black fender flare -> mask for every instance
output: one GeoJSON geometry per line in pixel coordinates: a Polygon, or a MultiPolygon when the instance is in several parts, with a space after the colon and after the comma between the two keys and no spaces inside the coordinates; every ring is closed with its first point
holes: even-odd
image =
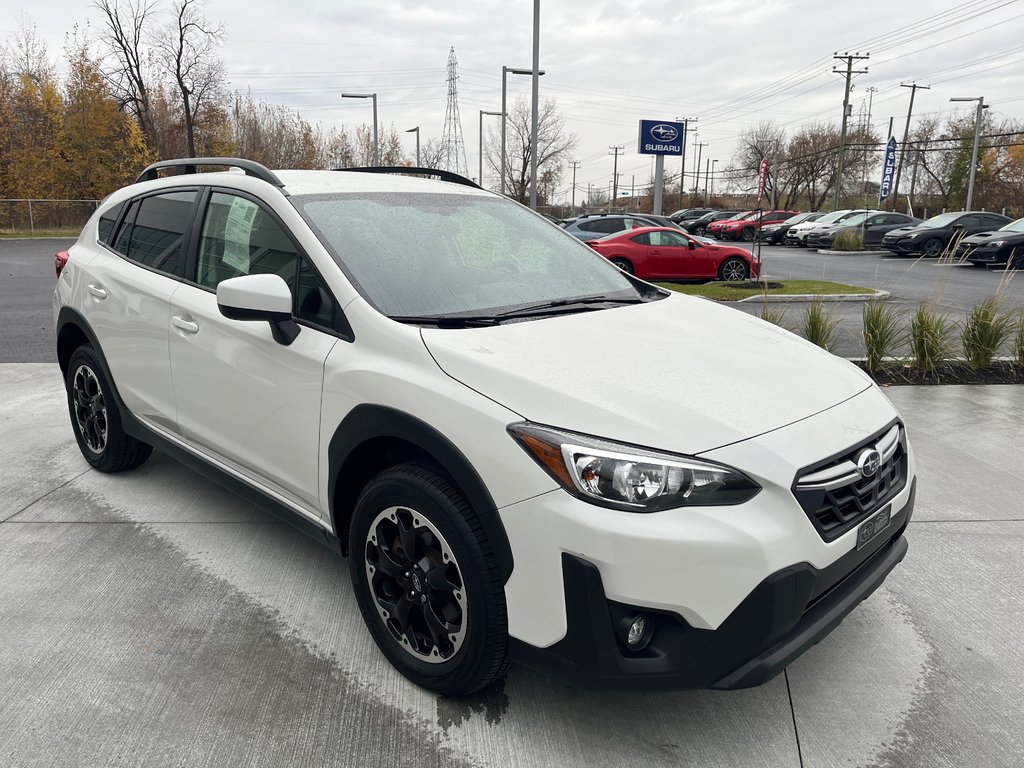
{"type": "Polygon", "coordinates": [[[349,458],[363,445],[372,440],[392,438],[410,444],[427,454],[458,486],[477,515],[493,551],[503,582],[507,581],[513,571],[513,558],[510,544],[491,494],[475,469],[458,447],[436,429],[420,419],[404,411],[381,405],[363,404],[352,409],[341,422],[331,438],[328,451],[329,463],[328,491],[331,518],[337,538],[347,538],[347,530],[339,530],[339,516],[347,515],[349,511],[337,508],[339,484],[345,481],[344,471],[349,458]]]}

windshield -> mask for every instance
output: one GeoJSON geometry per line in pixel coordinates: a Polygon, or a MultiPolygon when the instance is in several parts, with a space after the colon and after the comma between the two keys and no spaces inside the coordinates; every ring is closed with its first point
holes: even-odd
{"type": "Polygon", "coordinates": [[[1024,232],[1024,218],[1021,218],[1005,225],[998,230],[1003,231],[1024,232]]]}
{"type": "Polygon", "coordinates": [[[957,220],[963,214],[959,212],[942,214],[932,217],[916,226],[924,228],[942,228],[948,226],[957,220]]]}
{"type": "Polygon", "coordinates": [[[780,222],[780,225],[792,225],[806,221],[813,220],[822,214],[810,213],[801,213],[790,217],[782,222],[780,222]]]}
{"type": "Polygon", "coordinates": [[[836,222],[852,212],[848,209],[837,211],[831,213],[827,213],[816,220],[816,224],[828,224],[836,222]]]}
{"type": "Polygon", "coordinates": [[[865,211],[842,219],[841,224],[844,226],[859,226],[863,224],[868,215],[865,211]]]}
{"type": "Polygon", "coordinates": [[[389,316],[430,317],[466,314],[494,314],[512,307],[583,297],[612,295],[630,300],[641,296],[634,286],[619,270],[587,246],[542,219],[523,206],[503,199],[463,194],[363,194],[295,195],[291,200],[356,287],[377,310],[389,316]]]}

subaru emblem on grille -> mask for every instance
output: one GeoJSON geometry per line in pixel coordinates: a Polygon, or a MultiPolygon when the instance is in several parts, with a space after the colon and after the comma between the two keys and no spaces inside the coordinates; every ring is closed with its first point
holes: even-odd
{"type": "Polygon", "coordinates": [[[870,448],[861,452],[857,460],[857,468],[861,476],[865,478],[874,476],[878,470],[881,464],[881,456],[877,450],[870,448]]]}

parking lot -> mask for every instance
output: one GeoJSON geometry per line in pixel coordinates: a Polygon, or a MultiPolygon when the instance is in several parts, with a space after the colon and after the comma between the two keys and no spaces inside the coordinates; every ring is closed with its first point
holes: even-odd
{"type": "MultiPolygon", "coordinates": [[[[746,691],[628,695],[581,693],[517,666],[499,686],[469,699],[441,699],[411,685],[387,664],[365,632],[350,590],[346,563],[318,544],[161,455],[125,475],[105,475],[89,469],[73,440],[52,345],[52,253],[63,241],[0,242],[0,392],[0,616],[0,764],[15,766],[147,765],[270,766],[624,766],[1016,766],[1024,762],[1024,614],[1021,610],[1024,472],[1019,461],[1024,389],[1018,386],[889,388],[917,449],[920,476],[917,510],[908,532],[911,552],[884,585],[833,633],[766,686],[746,691]]],[[[797,250],[764,249],[770,277],[812,277],[884,288],[909,307],[941,290],[943,305],[957,315],[995,289],[1001,274],[870,256],[828,257],[797,250]]],[[[1022,307],[1020,283],[1011,285],[1011,301],[1022,307]]],[[[859,303],[841,309],[859,321],[859,303]]]]}

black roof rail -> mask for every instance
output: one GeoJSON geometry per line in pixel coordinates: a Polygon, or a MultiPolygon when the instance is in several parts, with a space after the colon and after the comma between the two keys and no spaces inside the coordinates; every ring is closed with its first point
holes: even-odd
{"type": "Polygon", "coordinates": [[[158,161],[145,168],[136,179],[136,183],[158,179],[158,171],[162,169],[176,168],[178,174],[191,174],[196,173],[199,166],[214,166],[237,167],[244,171],[246,175],[260,179],[278,187],[285,187],[283,183],[276,174],[260,163],[243,158],[225,157],[203,157],[199,158],[182,158],[158,161]]]}
{"type": "Polygon", "coordinates": [[[356,167],[336,168],[331,170],[340,171],[393,174],[417,175],[434,177],[440,180],[467,186],[478,189],[483,189],[477,183],[459,174],[445,170],[430,168],[410,166],[370,166],[368,167],[356,167]]]}

